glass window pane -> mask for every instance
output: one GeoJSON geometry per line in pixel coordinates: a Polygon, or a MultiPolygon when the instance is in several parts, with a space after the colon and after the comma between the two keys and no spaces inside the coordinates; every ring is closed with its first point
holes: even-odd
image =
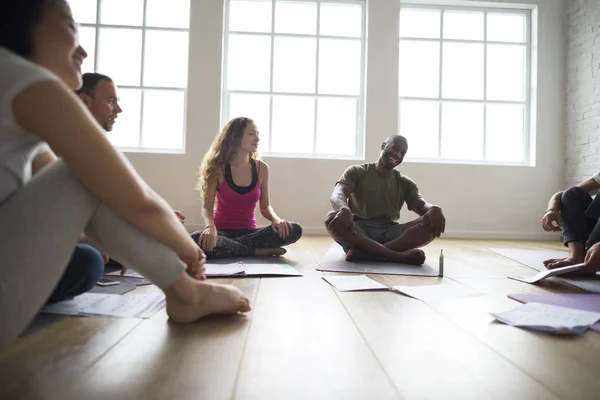
{"type": "Polygon", "coordinates": [[[189,28],[190,12],[190,0],[147,0],[146,19],[146,25],[154,27],[188,28],[189,28]]]}
{"type": "Polygon", "coordinates": [[[262,32],[267,33],[271,32],[272,20],[272,5],[271,0],[231,0],[229,3],[229,31],[256,32],[262,32]]]}
{"type": "Polygon", "coordinates": [[[273,96],[273,113],[271,147],[271,152],[296,154],[309,153],[313,153],[315,110],[315,98],[309,97],[281,96],[273,96]]]}
{"type": "Polygon", "coordinates": [[[79,35],[79,42],[88,55],[86,59],[83,61],[82,68],[82,73],[90,72],[94,72],[95,60],[95,47],[96,29],[92,27],[81,27],[78,29],[79,35]]]}
{"type": "Polygon", "coordinates": [[[421,41],[401,40],[399,52],[399,96],[429,97],[439,97],[439,42],[429,42],[421,41]]]}
{"type": "Polygon", "coordinates": [[[106,28],[100,28],[99,34],[98,71],[111,77],[117,85],[140,85],[141,63],[142,31],[134,29],[106,28]]]}
{"type": "Polygon", "coordinates": [[[356,155],[357,124],[357,100],[353,99],[333,98],[319,98],[317,101],[317,135],[316,152],[321,154],[340,155],[356,155]]]}
{"type": "Polygon", "coordinates": [[[524,15],[505,14],[487,13],[487,40],[490,41],[515,42],[521,43],[525,42],[526,36],[525,32],[526,26],[526,21],[524,15]]]}
{"type": "Polygon", "coordinates": [[[141,89],[118,89],[119,105],[123,111],[118,116],[113,127],[112,131],[108,133],[108,137],[112,144],[118,147],[125,148],[134,148],[139,147],[140,124],[141,118],[141,89]]]}
{"type": "Polygon", "coordinates": [[[439,10],[413,9],[402,8],[400,12],[400,37],[429,38],[440,38],[440,28],[441,22],[439,10]]]}
{"type": "Polygon", "coordinates": [[[273,83],[273,91],[304,93],[314,93],[316,81],[316,38],[287,37],[276,37],[274,46],[273,83]]]}
{"type": "Polygon", "coordinates": [[[165,149],[183,149],[184,145],[185,121],[185,93],[181,91],[155,90],[144,90],[143,119],[142,147],[146,148],[165,149]]]}
{"type": "Polygon", "coordinates": [[[463,43],[443,43],[443,60],[442,94],[444,98],[469,99],[483,99],[483,44],[463,43]]]}
{"type": "Polygon", "coordinates": [[[233,34],[229,36],[228,45],[227,72],[227,86],[228,90],[270,91],[270,86],[271,38],[263,36],[241,35],[235,35],[233,34]]]}
{"type": "Polygon", "coordinates": [[[268,152],[269,146],[269,139],[270,135],[269,131],[270,115],[270,95],[240,94],[230,94],[229,101],[229,106],[227,120],[242,116],[252,119],[255,123],[259,131],[259,139],[260,137],[258,152],[268,152]]]}
{"type": "Polygon", "coordinates": [[[277,0],[275,4],[275,33],[302,34],[316,34],[317,12],[317,6],[316,2],[284,1],[277,0]]]}
{"type": "Polygon", "coordinates": [[[143,14],[144,0],[101,0],[100,9],[100,21],[102,24],[140,26],[143,24],[143,14]]]}
{"type": "Polygon", "coordinates": [[[328,3],[321,3],[320,8],[320,34],[328,36],[337,36],[362,37],[362,6],[358,4],[328,3]]]}
{"type": "Polygon", "coordinates": [[[148,86],[165,87],[179,87],[183,88],[187,87],[188,69],[188,38],[189,36],[187,32],[175,32],[146,30],[144,70],[144,85],[148,86]]]}
{"type": "Polygon", "coordinates": [[[70,0],[68,1],[74,20],[78,23],[82,23],[95,24],[97,15],[97,0],[70,0]]]}
{"type": "Polygon", "coordinates": [[[319,93],[325,94],[360,95],[361,73],[361,44],[360,40],[337,39],[320,39],[319,52],[319,80],[318,87],[319,93]]]}
{"type": "Polygon", "coordinates": [[[487,99],[494,100],[524,101],[525,95],[525,46],[517,45],[504,45],[490,44],[487,48],[487,99]]]}
{"type": "Polygon", "coordinates": [[[407,138],[409,147],[408,148],[407,157],[412,158],[438,158],[439,136],[439,102],[435,101],[423,101],[401,100],[399,113],[400,123],[399,134],[407,138]]]}
{"type": "Polygon", "coordinates": [[[486,159],[492,161],[517,162],[524,162],[524,157],[523,137],[524,135],[524,105],[500,104],[488,104],[486,110],[486,159]]]}
{"type": "Polygon", "coordinates": [[[483,159],[483,104],[463,103],[442,103],[442,137],[441,158],[459,160],[470,160],[474,161],[483,159]]]}
{"type": "Polygon", "coordinates": [[[445,11],[443,15],[444,21],[443,28],[443,35],[445,39],[484,40],[484,14],[481,12],[455,11],[445,11]]]}

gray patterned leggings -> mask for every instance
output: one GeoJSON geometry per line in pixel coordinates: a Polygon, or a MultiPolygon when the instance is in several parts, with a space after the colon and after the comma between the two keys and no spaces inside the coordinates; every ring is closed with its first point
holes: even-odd
{"type": "MultiPolygon", "coordinates": [[[[206,252],[207,259],[242,257],[254,256],[256,248],[275,248],[289,245],[298,241],[302,234],[302,229],[300,225],[296,223],[291,223],[292,227],[287,237],[281,238],[270,226],[257,229],[221,230],[217,232],[218,236],[215,248],[210,252],[206,252]]],[[[196,231],[191,236],[197,244],[202,231],[196,231]]]]}

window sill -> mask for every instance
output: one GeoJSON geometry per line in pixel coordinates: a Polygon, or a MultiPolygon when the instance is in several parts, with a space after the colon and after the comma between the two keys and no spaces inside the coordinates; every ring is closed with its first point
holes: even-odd
{"type": "Polygon", "coordinates": [[[412,163],[417,164],[433,164],[456,165],[471,165],[475,166],[512,167],[534,167],[536,165],[525,162],[505,162],[481,161],[438,159],[407,158],[403,162],[404,164],[408,164],[412,163]]]}

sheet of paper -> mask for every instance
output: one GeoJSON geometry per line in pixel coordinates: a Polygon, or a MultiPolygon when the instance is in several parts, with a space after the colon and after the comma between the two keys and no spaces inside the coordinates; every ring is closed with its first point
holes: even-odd
{"type": "Polygon", "coordinates": [[[255,275],[265,275],[288,276],[303,276],[298,270],[287,264],[283,263],[274,264],[268,263],[249,263],[245,265],[245,269],[246,275],[250,276],[255,275]]]}
{"type": "MultiPolygon", "coordinates": [[[[141,279],[145,278],[137,272],[131,269],[128,269],[125,274],[126,275],[122,275],[126,277],[137,278],[143,278],[141,279]]],[[[110,272],[105,274],[105,275],[114,276],[122,276],[120,270],[118,270],[116,271],[110,272]]]]}
{"type": "Polygon", "coordinates": [[[499,321],[513,326],[522,327],[540,331],[561,334],[578,334],[583,332],[596,322],[600,320],[600,313],[594,312],[577,310],[558,306],[533,302],[530,302],[510,311],[496,314],[489,313],[499,321]]]}
{"type": "Polygon", "coordinates": [[[134,295],[124,296],[120,295],[89,293],[86,293],[71,299],[45,306],[41,312],[47,313],[86,316],[132,317],[143,318],[148,318],[165,305],[165,297],[163,293],[154,294],[134,295]]]}
{"type": "Polygon", "coordinates": [[[226,276],[244,274],[245,272],[245,268],[244,264],[240,263],[233,263],[229,264],[206,264],[206,277],[226,276]]]}
{"type": "Polygon", "coordinates": [[[550,270],[543,271],[533,276],[521,277],[523,276],[509,276],[508,278],[516,280],[527,283],[535,283],[545,278],[564,274],[575,271],[583,267],[584,263],[570,266],[563,267],[550,270]]]}
{"type": "Polygon", "coordinates": [[[388,287],[364,275],[329,275],[322,278],[325,280],[339,291],[350,291],[373,290],[389,290],[388,287]]]}
{"type": "Polygon", "coordinates": [[[481,295],[481,293],[460,284],[446,284],[442,283],[442,284],[419,286],[393,286],[392,289],[409,296],[425,302],[429,302],[449,300],[459,298],[475,296],[481,295]]]}

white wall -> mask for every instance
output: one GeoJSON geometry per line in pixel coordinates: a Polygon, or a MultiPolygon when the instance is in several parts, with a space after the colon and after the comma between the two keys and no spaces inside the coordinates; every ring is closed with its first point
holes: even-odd
{"type": "Polygon", "coordinates": [[[589,178],[600,169],[600,156],[598,156],[600,131],[600,0],[569,0],[566,7],[567,21],[567,55],[566,120],[567,124],[566,147],[566,186],[572,186],[589,178]]]}
{"type": "MultiPolygon", "coordinates": [[[[537,129],[536,167],[517,167],[408,163],[401,165],[399,170],[416,181],[426,199],[442,206],[448,219],[447,236],[485,238],[544,238],[539,225],[539,220],[550,195],[562,187],[564,174],[562,147],[563,135],[565,34],[564,23],[564,8],[562,0],[537,0],[529,2],[538,5],[539,24],[537,129]]],[[[182,209],[186,214],[189,229],[198,229],[201,223],[199,199],[193,189],[202,157],[219,128],[220,116],[220,89],[223,0],[192,1],[192,20],[190,44],[190,66],[186,155],[128,154],[129,159],[146,180],[176,208],[182,209]]],[[[366,159],[370,162],[377,158],[380,144],[385,137],[397,132],[397,66],[398,62],[397,31],[398,0],[369,0],[367,105],[366,128],[366,159]]],[[[265,158],[272,170],[271,187],[272,202],[281,217],[302,223],[306,233],[324,233],[322,221],[330,206],[328,200],[335,181],[347,166],[362,161],[273,158],[265,158]]],[[[407,210],[403,219],[409,217],[407,210]]]]}

